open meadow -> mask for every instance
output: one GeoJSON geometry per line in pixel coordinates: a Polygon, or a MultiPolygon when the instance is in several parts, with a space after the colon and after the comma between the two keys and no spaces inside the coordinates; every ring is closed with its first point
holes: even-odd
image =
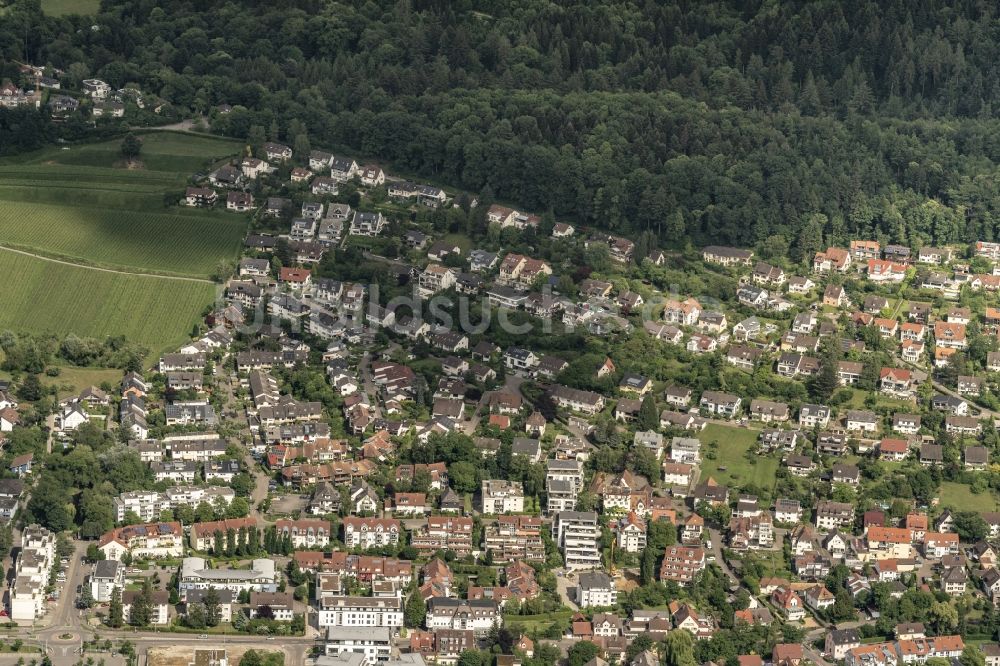
{"type": "Polygon", "coordinates": [[[1000,504],[993,492],[988,490],[982,493],[973,493],[971,487],[967,484],[952,482],[942,482],[938,495],[940,502],[940,506],[958,511],[969,511],[990,512],[997,511],[1000,504]]]}
{"type": "Polygon", "coordinates": [[[215,220],[211,217],[32,203],[6,200],[0,209],[0,244],[84,264],[122,269],[197,277],[208,276],[221,259],[236,259],[247,223],[239,215],[215,220]]]}

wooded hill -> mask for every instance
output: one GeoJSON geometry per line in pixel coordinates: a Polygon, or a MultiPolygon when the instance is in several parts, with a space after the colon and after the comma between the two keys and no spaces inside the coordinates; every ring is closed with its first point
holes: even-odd
{"type": "MultiPolygon", "coordinates": [[[[807,256],[822,244],[857,236],[918,245],[994,239],[999,198],[1000,126],[992,111],[1000,108],[1000,27],[992,3],[888,0],[752,2],[586,0],[491,2],[484,0],[401,0],[216,2],[105,0],[97,17],[44,17],[36,0],[16,0],[0,22],[2,77],[17,79],[16,59],[65,68],[69,84],[93,74],[118,87],[130,81],[186,110],[209,112],[219,103],[234,105],[233,113],[213,118],[216,131],[253,142],[275,138],[302,148],[336,149],[392,164],[395,171],[473,191],[488,190],[493,198],[626,234],[652,229],[666,245],[713,242],[757,246],[771,255],[807,256]]],[[[0,135],[10,132],[11,120],[0,117],[0,135]]]]}

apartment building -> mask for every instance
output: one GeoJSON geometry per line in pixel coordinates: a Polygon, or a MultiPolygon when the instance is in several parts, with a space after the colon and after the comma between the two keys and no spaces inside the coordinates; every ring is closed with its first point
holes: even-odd
{"type": "Polygon", "coordinates": [[[277,533],[281,538],[288,537],[295,548],[302,548],[325,547],[330,543],[330,523],[324,520],[312,519],[300,519],[298,520],[278,520],[275,525],[277,533]]]}
{"type": "Polygon", "coordinates": [[[183,531],[179,522],[170,522],[152,523],[129,525],[114,529],[104,534],[98,542],[98,547],[107,559],[121,560],[126,552],[137,558],[169,558],[183,556],[183,531]]]}
{"type": "Polygon", "coordinates": [[[561,511],[555,515],[552,526],[552,537],[558,547],[563,550],[566,566],[570,569],[581,569],[596,568],[601,565],[600,540],[600,529],[597,514],[593,512],[561,511]]]}
{"type": "Polygon", "coordinates": [[[56,539],[54,534],[39,525],[29,525],[22,533],[21,548],[15,563],[15,576],[9,592],[10,619],[16,621],[33,621],[45,613],[46,588],[50,581],[50,574],[55,558],[56,539]]]}
{"type": "Polygon", "coordinates": [[[705,550],[700,547],[689,547],[677,545],[667,547],[660,570],[660,580],[671,580],[683,585],[691,582],[695,577],[705,566],[705,550]]]}
{"type": "Polygon", "coordinates": [[[182,562],[178,587],[181,599],[186,599],[187,592],[191,590],[206,589],[228,590],[236,595],[243,591],[276,592],[282,575],[277,571],[273,559],[259,558],[253,560],[249,569],[222,569],[208,568],[206,559],[198,557],[186,557],[182,562]]]}
{"type": "Polygon", "coordinates": [[[481,513],[488,515],[514,513],[520,513],[524,511],[524,496],[523,485],[519,482],[514,482],[501,479],[482,480],[481,493],[481,513]]]}
{"type": "Polygon", "coordinates": [[[403,599],[397,596],[385,597],[337,596],[325,596],[318,601],[318,624],[319,628],[338,627],[358,628],[363,627],[386,627],[394,631],[403,626],[403,599]]]}
{"type": "Polygon", "coordinates": [[[575,509],[577,497],[584,481],[583,462],[576,459],[568,460],[548,460],[547,465],[546,481],[547,495],[547,513],[551,515],[563,511],[571,511],[575,509]]]}
{"type": "Polygon", "coordinates": [[[502,626],[503,620],[499,606],[496,601],[489,599],[467,600],[445,597],[434,597],[429,600],[427,607],[426,625],[428,629],[472,630],[477,637],[485,637],[495,625],[502,626]]]}
{"type": "Polygon", "coordinates": [[[123,493],[113,500],[116,522],[123,522],[129,512],[134,513],[143,522],[155,522],[162,512],[184,506],[196,507],[203,502],[215,506],[220,500],[228,506],[235,497],[235,492],[230,487],[216,486],[177,486],[162,492],[141,490],[123,493]]]}
{"type": "Polygon", "coordinates": [[[342,522],[344,533],[344,543],[347,548],[364,548],[364,549],[394,545],[400,541],[401,526],[398,519],[362,518],[352,516],[344,518],[342,522]]]}
{"type": "Polygon", "coordinates": [[[125,564],[116,560],[99,560],[95,565],[90,577],[90,588],[93,599],[100,603],[110,602],[114,588],[124,589],[125,564]]]}

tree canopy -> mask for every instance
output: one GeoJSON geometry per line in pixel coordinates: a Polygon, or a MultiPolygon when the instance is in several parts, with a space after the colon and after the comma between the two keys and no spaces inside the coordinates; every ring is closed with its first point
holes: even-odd
{"type": "MultiPolygon", "coordinates": [[[[718,242],[790,248],[793,256],[805,256],[819,244],[859,235],[920,245],[995,238],[1000,122],[991,116],[1000,105],[999,44],[993,13],[976,3],[830,2],[641,1],[496,3],[474,0],[444,3],[386,0],[322,3],[317,0],[239,3],[226,0],[104,3],[97,16],[45,16],[36,0],[15,0],[0,25],[0,77],[19,79],[18,61],[64,68],[68,86],[95,75],[116,88],[133,83],[185,113],[210,114],[214,131],[255,143],[277,138],[299,149],[324,148],[372,156],[400,171],[623,233],[649,231],[663,244],[718,242]],[[213,111],[221,103],[233,108],[223,115],[213,111]]],[[[30,149],[66,130],[24,110],[0,111],[0,145],[8,152],[30,149]]]]}

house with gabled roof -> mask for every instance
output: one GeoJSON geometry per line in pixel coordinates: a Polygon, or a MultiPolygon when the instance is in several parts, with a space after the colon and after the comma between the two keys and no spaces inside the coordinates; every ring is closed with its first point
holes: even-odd
{"type": "Polygon", "coordinates": [[[786,621],[794,622],[803,620],[805,617],[805,608],[801,599],[795,591],[790,587],[783,587],[776,590],[771,594],[770,601],[785,617],[786,621]]]}
{"type": "Polygon", "coordinates": [[[817,273],[846,272],[850,267],[852,263],[851,252],[842,248],[831,247],[824,251],[816,253],[813,260],[813,270],[817,273]]]}
{"type": "Polygon", "coordinates": [[[901,368],[882,367],[880,371],[879,385],[881,392],[896,397],[907,398],[912,396],[913,388],[913,377],[911,371],[901,368]]]}

